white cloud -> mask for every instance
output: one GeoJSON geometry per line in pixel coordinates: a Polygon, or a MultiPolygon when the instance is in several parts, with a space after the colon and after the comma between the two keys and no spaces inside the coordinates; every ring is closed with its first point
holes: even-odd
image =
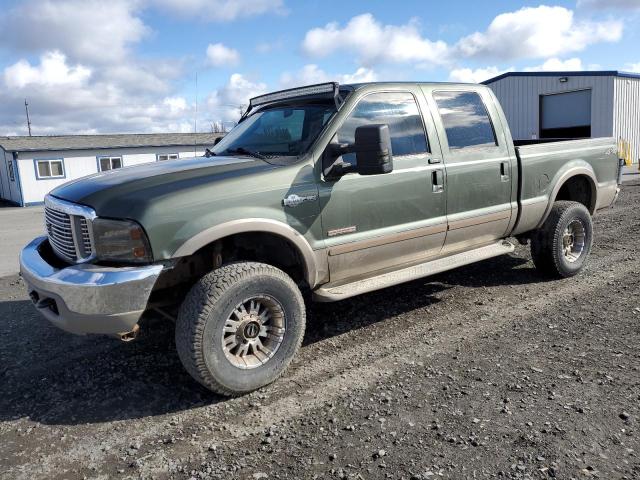
{"type": "Polygon", "coordinates": [[[472,83],[480,83],[484,81],[497,76],[514,68],[506,69],[501,69],[495,66],[489,66],[491,67],[473,69],[469,68],[458,68],[451,71],[449,75],[449,80],[453,82],[472,83]]]}
{"type": "MultiPolygon", "coordinates": [[[[182,15],[217,21],[227,21],[252,15],[284,12],[283,0],[110,0],[28,0],[0,13],[0,46],[12,57],[11,64],[0,67],[0,134],[24,131],[24,97],[28,98],[35,132],[39,134],[180,131],[192,131],[195,111],[194,103],[179,93],[174,82],[183,74],[182,59],[146,60],[135,54],[135,46],[152,32],[140,18],[144,9],[160,7],[182,15]]],[[[383,24],[370,14],[358,15],[342,25],[334,23],[308,31],[303,41],[303,51],[316,58],[335,53],[347,58],[356,56],[360,63],[350,74],[324,70],[314,63],[281,75],[279,85],[285,87],[335,80],[344,83],[376,81],[380,76],[398,78],[397,63],[406,63],[416,67],[443,65],[450,68],[450,80],[478,82],[503,72],[497,65],[473,69],[452,67],[454,53],[460,57],[533,58],[547,59],[543,63],[527,70],[570,70],[586,68],[578,58],[563,59],[567,52],[578,51],[595,42],[615,41],[622,33],[622,23],[617,21],[587,22],[575,20],[571,11],[560,7],[536,7],[498,15],[486,30],[466,37],[453,46],[424,37],[416,20],[397,25],[383,24]],[[388,64],[373,69],[379,62],[388,64]]],[[[266,83],[235,72],[225,84],[211,93],[199,106],[199,124],[201,131],[209,122],[238,120],[241,106],[247,106],[249,98],[267,91],[266,83]]],[[[213,43],[207,47],[207,62],[214,66],[234,66],[240,61],[240,52],[222,43],[213,43]]],[[[286,47],[283,40],[257,45],[257,51],[267,52],[286,47]]],[[[628,64],[627,69],[640,71],[640,64],[628,64]]],[[[617,6],[624,0],[613,0],[617,6]]]]}
{"type": "MultiPolygon", "coordinates": [[[[354,16],[345,26],[335,22],[307,31],[302,44],[303,51],[311,57],[322,58],[337,52],[341,54],[355,53],[360,63],[366,66],[382,63],[411,63],[418,67],[451,64],[454,58],[493,58],[501,60],[509,60],[535,58],[549,58],[583,50],[590,45],[605,42],[615,42],[621,39],[623,28],[623,21],[610,19],[598,21],[575,20],[573,11],[563,7],[542,5],[537,7],[528,7],[496,16],[485,31],[479,31],[459,39],[452,47],[441,40],[425,38],[421,33],[417,21],[413,20],[403,25],[384,25],[370,13],[354,16]]],[[[457,74],[469,76],[472,72],[457,69],[457,74]]]]}
{"type": "Polygon", "coordinates": [[[337,81],[342,84],[372,82],[377,80],[377,75],[371,68],[361,67],[351,74],[330,74],[321,69],[315,64],[309,64],[294,73],[284,72],[281,76],[280,83],[283,88],[288,88],[332,81],[337,81]]]}
{"type": "Polygon", "coordinates": [[[19,58],[0,70],[0,133],[23,132],[24,99],[28,97],[34,130],[37,134],[134,132],[183,130],[189,123],[184,119],[192,117],[193,106],[175,95],[173,82],[182,72],[182,59],[147,59],[135,57],[132,47],[151,31],[138,16],[144,0],[113,0],[106,2],[95,0],[30,0],[0,14],[0,45],[12,54],[36,53],[40,59],[34,62],[31,57],[19,58]]]}
{"type": "Polygon", "coordinates": [[[240,58],[238,51],[232,48],[228,47],[221,43],[217,43],[215,44],[209,44],[206,51],[208,64],[217,67],[223,67],[236,65],[239,62],[240,58]]]}
{"type": "Polygon", "coordinates": [[[537,66],[529,67],[525,68],[524,71],[532,72],[541,71],[581,71],[585,69],[580,58],[572,58],[564,60],[556,58],[552,58],[547,60],[542,64],[537,66]]]}
{"type": "Polygon", "coordinates": [[[359,67],[354,73],[350,74],[345,74],[338,76],[340,83],[350,84],[348,83],[360,83],[375,82],[377,79],[377,74],[371,68],[359,67]]]}
{"type": "Polygon", "coordinates": [[[617,41],[622,37],[623,25],[621,21],[609,20],[594,22],[574,20],[574,11],[561,7],[538,6],[540,7],[526,7],[514,12],[506,13],[496,16],[485,32],[476,32],[460,40],[456,45],[458,53],[467,57],[489,57],[502,59],[535,58],[544,58],[582,50],[591,44],[617,41]]]}
{"type": "MultiPolygon", "coordinates": [[[[451,71],[449,77],[449,81],[469,83],[479,83],[507,72],[517,70],[513,66],[506,68],[501,68],[494,66],[474,69],[468,68],[458,68],[451,71]]],[[[580,58],[571,58],[564,60],[555,57],[547,60],[539,65],[525,68],[522,70],[528,72],[551,71],[574,71],[593,70],[592,65],[587,68],[583,65],[580,58]]]]}
{"type": "Polygon", "coordinates": [[[640,73],[640,62],[636,63],[627,63],[625,66],[625,70],[634,73],[640,73]]]}
{"type": "Polygon", "coordinates": [[[196,18],[201,20],[218,22],[231,21],[240,18],[272,13],[281,15],[287,13],[282,0],[150,0],[150,3],[182,17],[196,18]]]}
{"type": "Polygon", "coordinates": [[[193,108],[183,99],[168,94],[171,89],[166,80],[170,80],[168,69],[160,63],[149,65],[144,62],[128,63],[113,66],[73,64],[62,52],[54,51],[42,54],[38,63],[32,63],[23,58],[4,68],[0,76],[0,104],[4,106],[0,111],[0,134],[18,131],[23,133],[24,98],[29,100],[34,132],[38,134],[170,131],[183,127],[185,117],[192,117],[193,108]],[[153,75],[153,71],[164,72],[164,79],[153,75]]]}
{"type": "Polygon", "coordinates": [[[370,65],[380,62],[398,63],[403,62],[417,62],[421,64],[442,64],[446,62],[448,54],[448,49],[446,43],[442,41],[432,41],[422,36],[415,20],[403,25],[384,25],[377,21],[372,14],[367,13],[353,17],[343,28],[336,22],[330,23],[323,27],[310,30],[306,33],[303,43],[303,50],[312,57],[324,57],[338,51],[343,55],[349,52],[355,53],[363,64],[370,65]]]}
{"type": "Polygon", "coordinates": [[[577,5],[580,8],[605,9],[640,9],[640,2],[637,0],[578,0],[577,5]]]}
{"type": "Polygon", "coordinates": [[[29,62],[23,59],[12,65],[4,69],[4,81],[6,86],[11,89],[22,89],[28,86],[44,87],[53,86],[63,86],[71,88],[78,88],[85,84],[91,75],[91,70],[81,65],[71,66],[67,65],[66,59],[65,55],[57,51],[45,53],[40,60],[40,65],[36,66],[32,66],[29,62]]]}
{"type": "Polygon", "coordinates": [[[117,85],[121,87],[131,94],[140,95],[163,95],[167,94],[171,87],[170,82],[178,77],[182,72],[182,62],[178,60],[168,60],[146,61],[139,59],[126,59],[125,61],[105,66],[96,66],[102,76],[102,81],[117,85]]]}
{"type": "MultiPolygon", "coordinates": [[[[454,82],[473,83],[479,83],[507,72],[517,70],[513,66],[506,68],[501,68],[494,66],[474,69],[468,68],[457,68],[452,70],[449,75],[449,80],[454,82]]],[[[545,62],[539,65],[524,68],[523,71],[529,72],[550,71],[576,71],[591,70],[595,69],[593,65],[586,67],[583,65],[581,59],[576,57],[563,60],[555,57],[546,60],[545,62]]]]}
{"type": "Polygon", "coordinates": [[[234,73],[230,77],[226,85],[212,92],[207,99],[205,115],[209,122],[219,121],[221,120],[226,122],[237,121],[240,116],[240,112],[247,108],[250,98],[267,92],[267,85],[261,82],[253,81],[238,73],[234,73]]]}
{"type": "Polygon", "coordinates": [[[175,96],[177,97],[168,97],[163,100],[163,104],[168,107],[170,112],[175,113],[182,113],[188,110],[187,100],[183,97],[175,96]]]}
{"type": "Polygon", "coordinates": [[[136,1],[114,0],[107,2],[99,0],[31,0],[20,4],[0,17],[0,44],[20,51],[61,50],[74,60],[104,63],[119,61],[127,55],[131,45],[141,40],[150,31],[135,14],[136,1]]]}

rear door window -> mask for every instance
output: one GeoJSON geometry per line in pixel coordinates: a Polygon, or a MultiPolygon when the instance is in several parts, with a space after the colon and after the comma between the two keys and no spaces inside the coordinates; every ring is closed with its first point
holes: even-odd
{"type": "Polygon", "coordinates": [[[491,147],[498,146],[493,126],[486,108],[480,96],[475,92],[453,91],[440,91],[432,93],[438,107],[438,111],[444,126],[450,150],[457,150],[475,147],[491,147]]]}

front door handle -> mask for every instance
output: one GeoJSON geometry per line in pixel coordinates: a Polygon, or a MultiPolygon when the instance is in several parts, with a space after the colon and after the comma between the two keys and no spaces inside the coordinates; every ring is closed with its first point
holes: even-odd
{"type": "Polygon", "coordinates": [[[432,173],[432,192],[437,193],[444,191],[444,179],[443,170],[433,170],[432,173]]]}
{"type": "Polygon", "coordinates": [[[502,182],[506,182],[509,181],[510,176],[509,175],[509,163],[508,161],[504,161],[500,163],[500,177],[502,182]]]}

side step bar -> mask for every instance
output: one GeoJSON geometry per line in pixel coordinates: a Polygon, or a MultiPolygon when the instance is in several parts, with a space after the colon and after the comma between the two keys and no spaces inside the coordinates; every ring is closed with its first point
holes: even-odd
{"type": "Polygon", "coordinates": [[[337,286],[326,285],[313,292],[314,301],[325,302],[331,302],[340,300],[413,280],[432,275],[514,251],[514,245],[507,241],[503,240],[497,243],[426,262],[421,264],[390,272],[350,283],[337,286]]]}

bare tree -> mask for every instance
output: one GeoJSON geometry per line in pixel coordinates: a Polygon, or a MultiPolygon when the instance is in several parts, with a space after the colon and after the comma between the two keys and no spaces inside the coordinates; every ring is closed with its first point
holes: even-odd
{"type": "Polygon", "coordinates": [[[214,121],[210,123],[210,129],[211,133],[227,133],[227,129],[223,121],[214,121]]]}

